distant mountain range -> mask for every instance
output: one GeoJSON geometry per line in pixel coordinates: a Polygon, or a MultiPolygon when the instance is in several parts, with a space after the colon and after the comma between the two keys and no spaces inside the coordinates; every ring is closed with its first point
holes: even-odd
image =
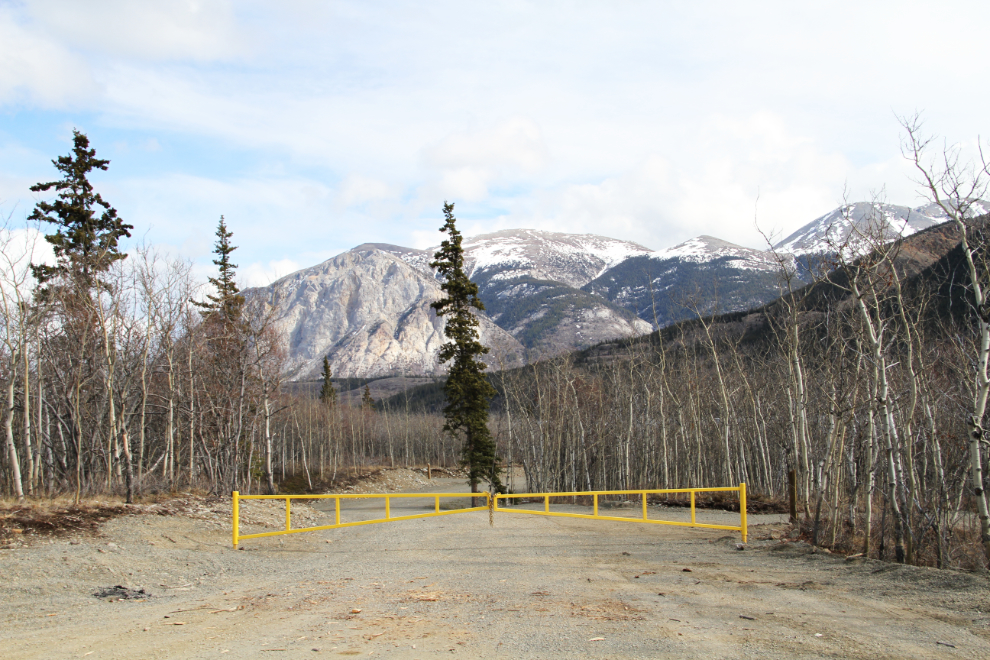
{"type": "MultiPolygon", "coordinates": [[[[847,244],[856,251],[857,233],[880,226],[890,240],[914,233],[945,221],[939,209],[927,206],[917,208],[871,203],[845,205],[809,223],[766,250],[745,248],[711,236],[700,236],[668,249],[655,251],[635,243],[589,234],[568,234],[526,229],[505,230],[464,239],[466,271],[478,286],[486,311],[480,314],[482,341],[493,349],[487,360],[492,368],[509,367],[613,339],[637,336],[692,316],[751,309],[780,296],[779,266],[847,244]]],[[[436,356],[443,341],[443,323],[428,306],[443,295],[430,263],[436,248],[422,250],[369,242],[320,264],[294,273],[248,295],[267,295],[277,306],[277,321],[288,336],[291,378],[302,380],[318,378],[324,355],[328,357],[336,377],[422,376],[443,373],[436,356]]],[[[975,204],[974,214],[990,211],[990,204],[975,204]]]]}

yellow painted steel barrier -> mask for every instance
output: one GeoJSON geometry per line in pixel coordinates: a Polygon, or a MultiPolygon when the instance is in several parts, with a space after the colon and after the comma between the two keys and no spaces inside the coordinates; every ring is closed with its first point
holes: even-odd
{"type": "Polygon", "coordinates": [[[737,487],[630,490],[537,493],[499,494],[495,496],[494,511],[548,516],[656,524],[739,531],[741,535],[743,544],[747,542],[748,531],[746,505],[746,484],[742,483],[737,487]],[[696,522],[696,494],[702,492],[739,492],[740,524],[736,526],[701,523],[696,522]],[[648,518],[647,505],[647,496],[652,495],[690,493],[690,522],[657,520],[648,518]],[[637,495],[641,497],[642,505],[642,517],[605,516],[599,515],[599,497],[611,495],[637,495]],[[581,514],[550,511],[550,497],[585,497],[592,496],[592,514],[581,514]],[[500,500],[521,499],[543,499],[543,510],[499,507],[500,500]]]}
{"type": "Polygon", "coordinates": [[[488,510],[490,505],[490,493],[388,494],[329,494],[307,495],[241,495],[236,490],[232,494],[232,534],[233,546],[236,550],[240,540],[283,535],[371,524],[406,520],[488,510]],[[285,500],[285,529],[279,531],[240,535],[239,530],[239,515],[240,503],[244,500],[285,500]],[[335,499],[335,524],[302,528],[291,528],[291,503],[293,499],[299,500],[326,499],[335,499]],[[348,522],[341,522],[341,499],[385,499],[385,518],[348,522]],[[398,498],[404,499],[417,498],[434,500],[434,512],[430,513],[396,516],[391,516],[391,500],[398,498]],[[467,498],[484,498],[486,502],[485,506],[471,507],[446,511],[440,511],[440,498],[457,498],[462,499],[467,498]]]}
{"type": "Polygon", "coordinates": [[[240,495],[238,491],[233,491],[232,512],[232,529],[233,545],[236,550],[240,540],[266,537],[347,527],[488,510],[511,513],[681,526],[736,531],[740,531],[743,543],[747,542],[748,529],[747,525],[746,484],[742,483],[737,487],[625,490],[505,494],[498,494],[493,497],[488,493],[394,494],[332,494],[310,495],[240,495]],[[266,500],[285,500],[285,530],[242,535],[239,532],[239,509],[241,500],[266,500]],[[701,523],[696,522],[696,494],[706,492],[739,492],[740,524],[736,526],[701,523]],[[292,499],[335,499],[335,524],[293,529],[291,523],[291,503],[292,499]],[[647,501],[648,495],[673,494],[690,493],[690,522],[657,520],[648,518],[647,501]],[[341,499],[385,499],[385,518],[341,523],[341,499]],[[642,517],[605,516],[599,515],[599,497],[613,495],[639,495],[642,503],[642,517]],[[435,512],[392,517],[391,512],[391,499],[433,498],[435,512]],[[592,496],[593,514],[581,514],[550,511],[550,497],[583,497],[592,496]],[[485,498],[486,505],[445,511],[440,510],[440,498],[476,498],[485,498]],[[543,498],[543,510],[499,507],[499,500],[543,498]]]}

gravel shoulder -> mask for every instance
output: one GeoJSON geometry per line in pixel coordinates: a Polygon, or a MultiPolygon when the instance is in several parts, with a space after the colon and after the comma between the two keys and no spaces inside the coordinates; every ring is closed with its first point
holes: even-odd
{"type": "MultiPolygon", "coordinates": [[[[5,658],[312,658],[326,656],[512,658],[985,658],[990,647],[990,584],[986,576],[857,560],[852,562],[781,539],[788,529],[779,516],[751,516],[750,544],[738,552],[738,534],[710,530],[499,513],[492,528],[482,512],[245,541],[238,552],[230,547],[229,500],[203,503],[173,515],[130,515],[103,522],[98,535],[42,539],[20,548],[0,550],[0,640],[5,658]],[[115,584],[152,594],[124,601],[92,594],[115,584]]],[[[248,502],[244,532],[278,529],[285,511],[278,502],[248,502]]],[[[325,523],[332,516],[332,512],[293,503],[293,525],[325,523]]],[[[463,481],[436,479],[420,488],[429,492],[463,492],[463,481]]],[[[698,520],[735,522],[739,514],[704,510],[698,520]]],[[[375,504],[366,500],[347,515],[373,516],[375,504]]],[[[674,518],[686,512],[652,507],[650,516],[674,518]]],[[[429,503],[409,503],[410,512],[422,511],[429,503]]]]}

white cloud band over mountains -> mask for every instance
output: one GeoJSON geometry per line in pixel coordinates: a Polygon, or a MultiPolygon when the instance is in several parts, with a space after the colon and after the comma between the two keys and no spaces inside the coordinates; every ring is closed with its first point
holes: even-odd
{"type": "Polygon", "coordinates": [[[35,203],[28,185],[56,177],[49,160],[68,151],[71,127],[83,129],[112,168],[93,180],[138,232],[207,264],[213,231],[222,212],[235,233],[244,274],[260,285],[278,262],[313,263],[363,242],[378,241],[421,246],[436,244],[442,201],[455,201],[465,234],[515,227],[606,234],[661,250],[703,233],[759,249],[763,242],[754,225],[786,234],[849,198],[866,199],[884,187],[886,201],[913,206],[921,203],[900,154],[897,115],[924,110],[931,129],[963,143],[984,131],[983,32],[990,10],[977,3],[830,3],[826,6],[788,3],[439,3],[111,1],[28,0],[0,5],[0,210],[24,215],[35,203]]]}

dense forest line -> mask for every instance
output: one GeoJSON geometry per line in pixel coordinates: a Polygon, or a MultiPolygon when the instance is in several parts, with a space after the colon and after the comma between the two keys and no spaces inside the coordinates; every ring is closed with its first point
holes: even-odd
{"type": "MultiPolygon", "coordinates": [[[[982,459],[990,331],[987,297],[987,221],[969,217],[967,203],[986,190],[962,187],[950,170],[929,187],[953,224],[898,242],[880,220],[836,242],[810,273],[797,274],[807,263],[779,256],[780,298],[756,311],[694,318],[635,341],[617,342],[488,376],[497,392],[489,424],[501,462],[523,465],[530,491],[747,485],[754,494],[782,498],[791,469],[797,476],[801,521],[815,543],[913,563],[972,568],[985,567],[990,553],[982,459]]],[[[330,389],[283,383],[287,344],[272,320],[278,301],[239,293],[230,232],[221,217],[215,249],[217,272],[205,291],[196,286],[189,264],[144,248],[123,257],[116,245],[129,229],[90,187],[84,175],[101,163],[79,133],[73,155],[59,159],[64,176],[57,203],[40,203],[34,220],[55,225],[56,266],[30,266],[31,245],[8,224],[0,234],[2,251],[0,380],[3,385],[5,449],[0,460],[0,489],[15,498],[118,493],[131,500],[146,493],[198,489],[218,494],[324,488],[358,470],[381,465],[457,465],[461,459],[461,439],[443,431],[436,386],[348,406],[330,389]]],[[[351,389],[368,383],[355,378],[341,385],[351,389]]]]}

